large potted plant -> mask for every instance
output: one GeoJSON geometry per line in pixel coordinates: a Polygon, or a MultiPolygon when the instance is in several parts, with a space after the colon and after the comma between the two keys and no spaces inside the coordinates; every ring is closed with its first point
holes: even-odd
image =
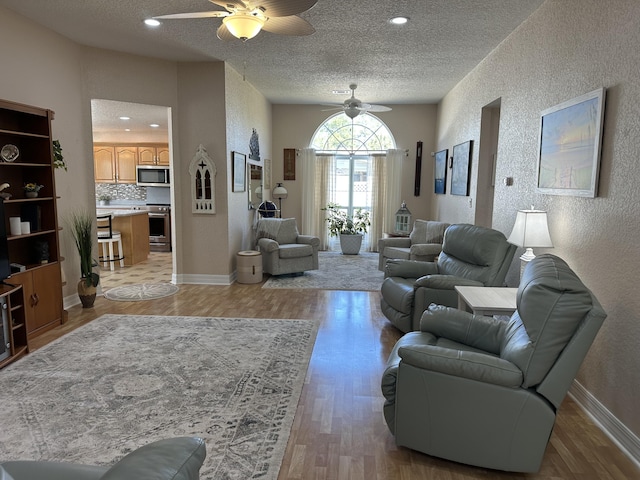
{"type": "Polygon", "coordinates": [[[97,264],[93,257],[93,223],[94,217],[85,211],[80,211],[72,214],[70,222],[71,226],[71,230],[80,258],[80,268],[81,278],[77,286],[79,297],[84,308],[92,307],[95,301],[97,288],[99,281],[99,275],[92,270],[97,264]]]}
{"type": "Polygon", "coordinates": [[[336,203],[330,202],[323,210],[328,212],[327,220],[330,235],[340,238],[341,249],[343,254],[354,255],[359,254],[363,237],[370,225],[370,220],[369,211],[359,208],[354,210],[353,215],[349,215],[336,203]]]}

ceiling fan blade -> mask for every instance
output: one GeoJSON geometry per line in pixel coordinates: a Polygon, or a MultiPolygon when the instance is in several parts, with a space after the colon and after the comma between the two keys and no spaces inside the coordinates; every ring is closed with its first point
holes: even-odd
{"type": "Polygon", "coordinates": [[[317,2],[317,0],[256,0],[254,1],[249,1],[251,7],[263,10],[265,16],[272,18],[275,17],[282,17],[296,15],[306,11],[313,7],[317,2]]]}
{"type": "Polygon", "coordinates": [[[176,14],[172,14],[157,16],[152,17],[155,19],[186,19],[201,18],[224,17],[231,15],[229,12],[215,11],[208,11],[206,12],[180,13],[176,14]]]}
{"type": "Polygon", "coordinates": [[[216,34],[219,39],[225,41],[230,41],[237,40],[237,38],[233,35],[231,33],[227,28],[225,24],[223,22],[217,30],[216,34]]]}
{"type": "Polygon", "coordinates": [[[282,35],[301,36],[311,35],[315,32],[315,28],[307,21],[295,15],[279,17],[269,17],[262,29],[271,33],[282,35]]]}
{"type": "Polygon", "coordinates": [[[212,3],[219,6],[224,8],[230,11],[234,11],[238,9],[245,9],[246,7],[244,2],[240,0],[208,0],[212,3]]]}
{"type": "Polygon", "coordinates": [[[368,111],[373,112],[385,112],[390,111],[393,109],[392,108],[381,105],[377,105],[373,104],[367,108],[368,111]]]}
{"type": "Polygon", "coordinates": [[[344,107],[340,106],[334,106],[331,108],[323,109],[320,111],[329,111],[340,110],[344,107]]]}

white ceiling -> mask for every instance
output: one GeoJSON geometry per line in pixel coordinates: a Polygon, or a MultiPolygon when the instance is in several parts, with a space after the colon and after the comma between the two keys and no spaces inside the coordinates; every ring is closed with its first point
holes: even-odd
{"type": "Polygon", "coordinates": [[[145,18],[158,15],[223,9],[205,0],[0,0],[0,5],[23,15],[81,44],[141,55],[178,61],[224,60],[247,79],[272,103],[312,104],[341,103],[349,96],[331,94],[333,89],[348,89],[349,83],[358,83],[356,97],[366,102],[385,105],[436,103],[457,83],[534,11],[542,4],[544,0],[350,0],[319,0],[313,8],[301,15],[317,29],[313,35],[301,37],[275,35],[264,31],[252,40],[224,42],[216,38],[216,30],[222,19],[164,20],[161,26],[154,29],[142,24],[145,18]],[[390,25],[387,20],[396,15],[409,16],[410,22],[403,26],[390,25]]]}

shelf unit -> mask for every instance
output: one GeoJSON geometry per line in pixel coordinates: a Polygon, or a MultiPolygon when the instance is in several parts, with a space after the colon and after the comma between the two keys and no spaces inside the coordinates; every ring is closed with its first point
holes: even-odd
{"type": "Polygon", "coordinates": [[[5,224],[7,234],[9,262],[25,265],[25,271],[12,274],[9,283],[23,286],[25,299],[24,308],[27,339],[31,338],[60,324],[63,318],[59,244],[59,233],[51,132],[51,122],[55,114],[51,110],[0,100],[0,148],[8,144],[16,145],[20,155],[12,162],[0,161],[0,183],[9,183],[10,187],[2,191],[11,193],[11,198],[4,200],[5,224]],[[9,217],[18,217],[31,223],[31,234],[10,235],[9,217]],[[35,183],[43,186],[36,198],[27,198],[22,188],[25,183],[35,183]]]}
{"type": "Polygon", "coordinates": [[[2,318],[7,324],[7,338],[2,337],[6,343],[8,356],[0,361],[0,369],[28,353],[29,349],[28,345],[25,318],[24,299],[22,286],[18,285],[17,286],[2,284],[0,287],[0,307],[2,310],[2,318]]]}

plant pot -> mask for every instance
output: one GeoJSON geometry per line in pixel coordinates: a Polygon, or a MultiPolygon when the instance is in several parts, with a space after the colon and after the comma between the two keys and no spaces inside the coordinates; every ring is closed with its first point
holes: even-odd
{"type": "Polygon", "coordinates": [[[77,289],[80,300],[84,308],[89,308],[93,307],[96,297],[97,288],[91,284],[87,285],[86,279],[81,279],[77,285],[77,289]]]}
{"type": "Polygon", "coordinates": [[[38,197],[38,192],[32,191],[28,191],[24,193],[27,198],[34,198],[38,197]]]}
{"type": "Polygon", "coordinates": [[[340,237],[340,242],[342,253],[346,255],[355,255],[359,254],[363,238],[362,234],[349,235],[341,234],[340,237]]]}

